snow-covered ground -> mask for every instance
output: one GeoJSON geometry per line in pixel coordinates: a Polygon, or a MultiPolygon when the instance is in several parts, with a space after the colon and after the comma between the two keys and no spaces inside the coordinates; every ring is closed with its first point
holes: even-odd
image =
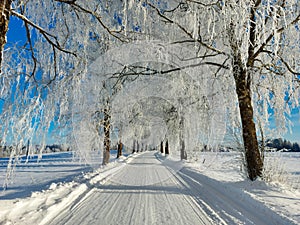
{"type": "MultiPolygon", "coordinates": [[[[82,164],[71,152],[44,155],[41,161],[37,163],[37,157],[33,158],[26,163],[22,162],[16,167],[13,179],[5,191],[0,191],[0,224],[6,225],[11,224],[122,224],[287,224],[300,224],[300,195],[299,188],[300,168],[300,153],[270,153],[266,158],[267,167],[266,174],[277,174],[276,179],[268,184],[260,180],[252,182],[245,179],[242,166],[240,153],[201,153],[191,161],[181,162],[175,157],[165,157],[155,152],[149,152],[131,155],[118,160],[113,160],[107,167],[101,167],[101,154],[96,152],[88,164],[82,164]]],[[[0,159],[0,180],[5,181],[7,159],[0,159]]]]}
{"type": "MultiPolygon", "coordinates": [[[[242,155],[238,153],[233,153],[225,152],[223,153],[202,153],[198,159],[199,163],[192,162],[186,163],[186,167],[190,167],[208,177],[221,182],[232,191],[237,190],[241,190],[246,196],[250,196],[266,205],[268,207],[284,217],[291,219],[295,224],[300,224],[300,215],[299,211],[300,207],[300,153],[279,153],[281,152],[266,153],[265,160],[265,175],[271,177],[267,183],[259,179],[253,182],[245,178],[244,168],[242,161],[242,155]]],[[[244,197],[240,199],[243,201],[244,197]]]]}

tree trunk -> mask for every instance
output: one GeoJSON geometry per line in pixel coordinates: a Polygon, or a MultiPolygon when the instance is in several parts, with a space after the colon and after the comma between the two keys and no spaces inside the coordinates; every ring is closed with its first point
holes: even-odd
{"type": "Polygon", "coordinates": [[[105,165],[109,163],[110,155],[110,121],[111,116],[110,115],[110,109],[108,105],[107,106],[104,110],[104,146],[103,159],[103,163],[101,164],[105,165]]]}
{"type": "Polygon", "coordinates": [[[160,150],[161,153],[164,153],[163,146],[163,141],[161,141],[160,150]]]}
{"type": "Polygon", "coordinates": [[[181,160],[187,160],[187,154],[185,149],[184,132],[184,118],[182,115],[179,122],[179,128],[180,132],[179,136],[180,152],[181,160]]]}
{"type": "Polygon", "coordinates": [[[139,151],[139,143],[140,142],[136,141],[136,148],[137,154],[139,151]]]}
{"type": "Polygon", "coordinates": [[[168,140],[166,140],[165,147],[165,154],[168,155],[169,155],[169,149],[168,140]]]}
{"type": "Polygon", "coordinates": [[[0,52],[0,75],[2,72],[2,67],[3,55],[4,47],[6,43],[6,36],[8,29],[9,19],[10,13],[9,13],[12,0],[0,0],[0,52]]]}
{"type": "MultiPolygon", "coordinates": [[[[231,21],[228,32],[233,58],[232,64],[233,68],[233,74],[235,81],[236,91],[238,98],[240,114],[242,126],[243,137],[245,156],[247,165],[248,175],[251,180],[255,180],[257,177],[262,175],[263,165],[262,157],[261,157],[258,145],[256,130],[255,124],[253,119],[253,108],[251,98],[251,70],[254,65],[254,53],[255,39],[255,23],[251,23],[250,32],[250,43],[248,47],[248,58],[246,66],[242,56],[241,46],[235,33],[235,21],[231,21]]],[[[251,16],[252,20],[254,20],[255,15],[253,10],[251,16]]]]}
{"type": "Polygon", "coordinates": [[[253,108],[251,100],[250,80],[247,84],[247,73],[246,69],[241,69],[233,71],[240,74],[235,74],[236,92],[238,97],[240,114],[241,118],[243,135],[243,140],[244,144],[246,161],[247,165],[248,175],[251,180],[255,180],[257,177],[262,175],[263,163],[260,153],[258,144],[255,124],[253,118],[253,108]]]}
{"type": "Polygon", "coordinates": [[[118,144],[118,148],[117,157],[118,158],[123,155],[122,154],[123,145],[121,141],[121,139],[118,144]]]}
{"type": "Polygon", "coordinates": [[[133,140],[133,148],[132,153],[135,153],[135,142],[137,141],[133,140]]]}
{"type": "Polygon", "coordinates": [[[29,154],[30,146],[30,140],[27,141],[26,152],[26,160],[29,154]]]}

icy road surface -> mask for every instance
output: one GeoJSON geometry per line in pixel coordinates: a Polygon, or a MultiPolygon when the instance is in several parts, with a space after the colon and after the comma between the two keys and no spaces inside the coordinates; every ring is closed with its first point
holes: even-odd
{"type": "Polygon", "coordinates": [[[104,183],[97,183],[93,185],[77,198],[74,202],[51,221],[50,224],[61,224],[65,225],[86,224],[101,224],[105,225],[114,224],[130,225],[177,224],[193,225],[198,224],[251,224],[260,225],[293,224],[292,222],[278,215],[262,203],[252,199],[249,195],[244,192],[232,189],[224,183],[209,178],[191,169],[183,168],[179,171],[175,169],[179,167],[172,165],[166,166],[162,158],[155,152],[147,152],[137,156],[103,184],[104,183]]]}

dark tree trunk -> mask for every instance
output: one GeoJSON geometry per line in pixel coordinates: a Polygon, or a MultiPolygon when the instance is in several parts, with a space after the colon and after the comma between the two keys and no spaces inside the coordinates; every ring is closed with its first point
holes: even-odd
{"type": "MultiPolygon", "coordinates": [[[[250,32],[248,50],[248,59],[246,65],[245,64],[242,56],[241,49],[241,45],[238,40],[235,33],[235,21],[232,21],[229,26],[228,32],[233,58],[232,64],[233,68],[233,74],[235,81],[236,91],[238,98],[240,114],[242,126],[243,138],[246,162],[247,164],[248,175],[251,180],[254,180],[258,177],[262,175],[263,165],[262,157],[260,154],[257,138],[256,129],[253,116],[253,108],[251,98],[251,71],[254,66],[255,56],[254,51],[255,45],[255,34],[256,30],[255,26],[255,22],[250,22],[250,32]]],[[[250,14],[251,21],[255,21],[255,10],[256,9],[252,8],[250,14]]]]}
{"type": "Polygon", "coordinates": [[[105,165],[109,163],[110,155],[110,121],[111,116],[110,115],[110,109],[108,105],[104,110],[104,146],[103,159],[103,163],[101,164],[105,165]]]}
{"type": "Polygon", "coordinates": [[[169,155],[169,149],[168,140],[166,140],[165,147],[165,154],[168,155],[169,155]]]}
{"type": "Polygon", "coordinates": [[[180,131],[179,136],[180,152],[181,160],[187,160],[187,154],[185,149],[184,132],[184,118],[182,115],[179,122],[179,129],[180,131]]]}
{"type": "Polygon", "coordinates": [[[123,145],[121,141],[121,139],[118,144],[118,148],[117,157],[118,158],[123,155],[122,154],[123,145]]]}
{"type": "Polygon", "coordinates": [[[160,148],[160,152],[163,153],[164,153],[163,146],[163,141],[161,141],[160,148]]]}
{"type": "Polygon", "coordinates": [[[4,47],[6,43],[6,36],[8,29],[9,19],[10,13],[9,13],[12,0],[0,0],[0,39],[0,75],[2,72],[2,67],[3,55],[4,47]]]}
{"type": "Polygon", "coordinates": [[[235,74],[236,92],[238,97],[240,114],[241,118],[243,135],[243,140],[244,144],[246,161],[247,165],[248,175],[251,180],[255,180],[257,177],[262,175],[263,163],[258,144],[255,124],[253,118],[253,108],[251,98],[250,81],[246,79],[247,77],[247,73],[246,69],[242,69],[239,67],[240,69],[233,72],[240,74],[235,74]]]}
{"type": "Polygon", "coordinates": [[[184,139],[181,139],[180,141],[181,155],[180,153],[181,157],[181,160],[187,160],[187,154],[185,150],[185,144],[184,139]]]}
{"type": "Polygon", "coordinates": [[[140,142],[136,141],[136,148],[137,154],[139,151],[139,143],[140,142]]]}
{"type": "Polygon", "coordinates": [[[135,142],[137,141],[133,140],[133,148],[132,153],[135,153],[136,149],[135,151],[135,142]]]}
{"type": "Polygon", "coordinates": [[[30,140],[27,141],[26,152],[26,159],[28,157],[30,148],[30,140]]]}

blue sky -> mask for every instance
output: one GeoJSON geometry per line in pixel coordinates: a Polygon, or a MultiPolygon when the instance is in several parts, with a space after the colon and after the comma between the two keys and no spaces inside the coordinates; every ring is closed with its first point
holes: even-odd
{"type": "Polygon", "coordinates": [[[21,21],[19,19],[15,17],[11,17],[10,20],[9,25],[9,29],[7,35],[7,40],[8,44],[10,43],[14,43],[19,41],[24,42],[25,39],[26,41],[26,34],[24,26],[23,26],[21,21]]]}
{"type": "MultiPolygon", "coordinates": [[[[19,19],[13,17],[12,16],[9,25],[9,30],[7,36],[7,41],[8,41],[7,45],[8,47],[10,43],[13,43],[20,42],[20,44],[24,43],[26,39],[26,35],[24,27],[19,19]]],[[[292,133],[288,133],[283,137],[293,142],[299,142],[300,144],[300,121],[299,109],[293,110],[290,120],[293,122],[292,133]]],[[[0,100],[0,110],[1,110],[3,102],[4,101],[0,100]]],[[[271,127],[274,123],[275,122],[271,120],[271,127]]]]}
{"type": "Polygon", "coordinates": [[[287,133],[284,137],[289,140],[291,141],[300,143],[300,112],[299,108],[294,110],[293,111],[291,117],[292,118],[290,118],[293,124],[292,129],[292,133],[287,133]]]}

